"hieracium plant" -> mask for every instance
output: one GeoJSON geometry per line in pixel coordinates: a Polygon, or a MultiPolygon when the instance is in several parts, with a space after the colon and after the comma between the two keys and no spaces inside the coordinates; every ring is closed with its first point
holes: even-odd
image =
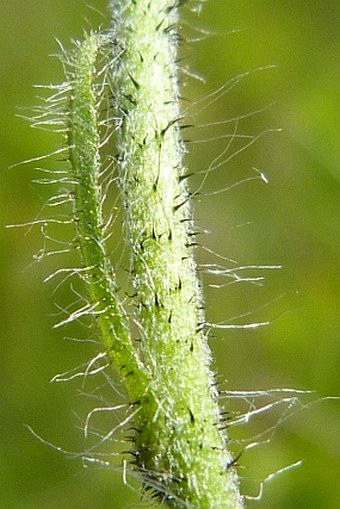
{"type": "Polygon", "coordinates": [[[89,33],[62,57],[66,74],[65,83],[56,88],[46,102],[47,107],[36,116],[34,124],[63,131],[65,144],[60,151],[66,157],[66,171],[51,177],[61,183],[61,191],[48,202],[53,208],[71,202],[72,210],[69,218],[56,218],[55,223],[67,223],[75,230],[65,249],[79,252],[81,263],[72,273],[79,277],[86,289],[78,308],[68,312],[58,325],[65,325],[79,318],[90,317],[102,346],[100,350],[112,370],[116,370],[126,389],[130,418],[131,445],[128,455],[130,469],[140,476],[144,489],[150,488],[155,500],[174,508],[209,509],[240,509],[243,505],[234,460],[229,449],[225,422],[220,409],[208,341],[203,298],[194,255],[196,241],[188,180],[190,171],[184,164],[185,147],[181,135],[185,120],[180,105],[180,88],[177,65],[179,40],[178,21],[183,0],[112,0],[110,6],[112,23],[109,31],[89,33]],[[116,206],[123,212],[125,250],[129,253],[130,292],[121,291],[107,244],[117,225],[116,206]],[[108,190],[112,183],[119,191],[119,204],[112,204],[112,218],[109,212],[112,195],[108,190]]]}

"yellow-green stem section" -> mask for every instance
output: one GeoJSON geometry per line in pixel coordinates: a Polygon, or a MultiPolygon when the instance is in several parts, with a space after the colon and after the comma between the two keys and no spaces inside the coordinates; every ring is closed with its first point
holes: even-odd
{"type": "Polygon", "coordinates": [[[136,449],[134,453],[136,466],[144,475],[144,479],[169,506],[176,508],[211,509],[238,509],[242,507],[235,470],[228,467],[232,460],[227,448],[227,437],[222,428],[213,374],[210,369],[211,357],[203,327],[202,298],[193,257],[194,236],[189,196],[187,189],[179,124],[180,113],[176,63],[178,10],[176,0],[118,0],[112,2],[114,47],[113,76],[116,113],[121,123],[118,136],[120,182],[126,212],[127,234],[131,248],[133,263],[133,276],[141,335],[140,355],[150,381],[147,391],[140,396],[141,409],[137,417],[136,449]]]}
{"type": "Polygon", "coordinates": [[[74,190],[74,220],[77,230],[77,241],[81,254],[83,265],[86,270],[84,277],[90,297],[87,312],[95,317],[101,336],[103,344],[109,355],[113,359],[120,374],[125,380],[132,400],[138,399],[141,390],[145,389],[147,381],[131,339],[124,310],[118,298],[114,271],[106,254],[103,229],[102,198],[100,193],[99,178],[101,167],[99,150],[100,142],[98,130],[98,98],[93,84],[95,73],[95,66],[100,38],[96,33],[87,37],[79,47],[70,63],[70,78],[72,85],[68,116],[68,139],[72,169],[72,177],[76,184],[74,190]]]}
{"type": "Polygon", "coordinates": [[[125,382],[130,400],[137,406],[135,447],[132,451],[135,470],[141,473],[145,485],[151,488],[162,501],[175,508],[210,509],[240,509],[242,505],[238,484],[219,410],[210,354],[205,333],[202,300],[193,253],[195,242],[189,196],[183,164],[184,149],[181,141],[179,123],[180,114],[176,64],[177,48],[177,6],[168,0],[128,0],[112,3],[114,24],[109,36],[90,35],[79,45],[71,62],[69,77],[72,85],[67,122],[74,189],[74,218],[90,303],[84,312],[95,316],[104,346],[125,382]],[[135,287],[136,321],[141,332],[138,350],[131,338],[128,318],[118,296],[115,275],[106,251],[102,207],[99,114],[101,87],[95,84],[97,52],[104,40],[114,48],[111,70],[115,105],[115,117],[119,118],[117,142],[120,183],[126,214],[127,235],[132,257],[132,283],[135,287]]]}

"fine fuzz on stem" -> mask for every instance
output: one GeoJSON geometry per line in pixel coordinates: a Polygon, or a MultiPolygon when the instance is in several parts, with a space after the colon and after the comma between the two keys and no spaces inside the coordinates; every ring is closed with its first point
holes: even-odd
{"type": "Polygon", "coordinates": [[[113,76],[116,113],[121,123],[117,136],[120,182],[126,213],[127,234],[132,253],[133,277],[141,334],[140,355],[150,381],[148,388],[140,397],[140,411],[137,417],[136,464],[156,493],[172,507],[212,508],[238,508],[242,506],[234,470],[227,467],[233,462],[227,448],[227,436],[220,429],[220,417],[214,380],[210,367],[211,358],[203,326],[202,300],[193,253],[194,240],[191,210],[183,163],[184,150],[180,137],[179,118],[179,94],[176,69],[178,8],[173,0],[138,0],[131,2],[112,2],[114,47],[113,76]]]}
{"type": "Polygon", "coordinates": [[[113,270],[106,254],[103,229],[103,216],[101,208],[102,198],[100,194],[99,179],[101,165],[99,152],[100,140],[98,129],[98,100],[96,92],[93,86],[93,76],[100,38],[97,34],[92,34],[80,45],[78,53],[73,63],[72,78],[73,88],[70,100],[70,105],[68,125],[68,138],[70,150],[70,159],[72,167],[72,176],[77,183],[74,189],[74,219],[77,229],[77,237],[83,264],[86,269],[86,278],[88,291],[90,298],[89,308],[96,317],[104,345],[113,359],[121,375],[128,378],[133,374],[135,379],[131,387],[127,380],[131,396],[135,395],[134,387],[139,384],[145,387],[145,378],[131,340],[124,311],[117,295],[117,287],[113,270]]]}
{"type": "Polygon", "coordinates": [[[175,508],[208,509],[241,509],[243,505],[221,415],[204,324],[203,301],[193,254],[195,239],[191,207],[183,158],[185,150],[180,136],[180,120],[179,93],[176,69],[178,8],[183,2],[171,0],[119,0],[111,2],[112,29],[106,34],[89,34],[66,59],[68,81],[62,92],[69,96],[65,119],[71,168],[73,219],[76,229],[76,241],[82,260],[82,278],[86,283],[88,298],[86,305],[58,325],[63,325],[84,314],[94,317],[106,354],[114,363],[126,386],[130,403],[134,406],[135,430],[132,469],[139,473],[145,486],[160,500],[175,508]],[[100,149],[113,134],[115,138],[115,157],[125,217],[126,238],[131,258],[131,281],[135,313],[127,312],[119,296],[114,270],[109,259],[105,240],[107,235],[102,207],[105,200],[105,190],[101,178],[109,170],[101,162],[100,149]],[[103,104],[115,110],[103,116],[101,94],[109,85],[111,104],[103,104]],[[138,343],[132,340],[131,323],[138,324],[138,343]],[[112,132],[107,138],[100,133],[103,125],[112,132]],[[100,71],[98,62],[103,58],[104,64],[100,71]]]}

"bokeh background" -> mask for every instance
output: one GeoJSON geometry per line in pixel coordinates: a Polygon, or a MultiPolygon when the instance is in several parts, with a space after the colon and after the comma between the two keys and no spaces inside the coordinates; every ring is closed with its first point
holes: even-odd
{"type": "MultiPolygon", "coordinates": [[[[220,387],[236,390],[260,390],[282,387],[316,391],[313,396],[300,395],[301,404],[279,406],[278,410],[263,414],[248,426],[231,428],[230,433],[235,452],[241,452],[244,437],[271,438],[271,442],[245,452],[239,461],[244,491],[256,496],[260,480],[301,458],[303,465],[266,483],[262,501],[250,502],[248,507],[287,509],[333,509],[340,504],[340,448],[339,435],[340,402],[326,399],[301,408],[316,399],[339,395],[340,329],[339,309],[340,297],[339,261],[340,249],[340,63],[340,3],[324,0],[208,0],[198,18],[185,11],[183,31],[189,42],[183,46],[183,62],[200,80],[183,73],[183,96],[187,97],[188,121],[197,127],[185,132],[191,142],[210,138],[210,142],[189,144],[188,166],[199,173],[192,181],[194,189],[200,188],[202,174],[219,155],[221,162],[240,149],[250,139],[234,137],[226,153],[221,155],[231,140],[226,134],[254,135],[282,127],[282,133],[268,132],[247,149],[211,173],[195,199],[197,224],[211,233],[200,236],[200,243],[225,259],[200,248],[197,252],[200,262],[227,266],[282,265],[281,270],[250,270],[242,273],[247,277],[266,277],[259,285],[242,283],[213,288],[208,284],[223,285],[231,280],[204,275],[208,322],[234,325],[269,321],[269,326],[253,329],[213,330],[211,342],[218,370],[220,387]],[[277,67],[246,74],[229,92],[207,97],[234,77],[272,64],[277,67]],[[255,178],[228,190],[214,194],[256,174],[254,167],[266,175],[269,185],[255,178]],[[261,112],[233,122],[225,121],[266,108],[261,112]],[[260,434],[272,428],[275,433],[260,434]],[[214,122],[216,126],[200,127],[214,122]]],[[[57,37],[67,47],[71,38],[80,38],[85,28],[108,25],[105,0],[92,0],[90,9],[83,0],[14,0],[1,3],[0,42],[1,112],[0,145],[1,344],[0,363],[0,506],[7,509],[108,508],[134,507],[140,497],[123,485],[119,459],[112,458],[113,468],[83,468],[81,459],[67,456],[39,442],[24,425],[28,424],[44,439],[71,452],[86,449],[81,429],[86,405],[80,395],[82,383],[50,384],[50,378],[85,361],[92,348],[64,340],[65,331],[53,330],[56,309],[52,286],[42,285],[43,278],[63,261],[53,260],[31,265],[32,256],[42,246],[39,230],[5,229],[5,225],[35,219],[50,191],[32,184],[34,164],[7,169],[16,162],[52,151],[61,144],[59,137],[31,129],[17,114],[27,113],[37,102],[38,91],[31,84],[60,82],[64,77],[58,60],[49,56],[58,52],[57,37]]],[[[225,399],[230,412],[249,408],[249,403],[225,399]]],[[[75,326],[69,334],[82,336],[75,326]]],[[[112,392],[110,404],[116,403],[112,392]]]]}

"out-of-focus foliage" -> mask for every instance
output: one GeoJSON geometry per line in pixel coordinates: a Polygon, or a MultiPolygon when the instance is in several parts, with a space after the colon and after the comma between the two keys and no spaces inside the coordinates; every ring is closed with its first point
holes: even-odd
{"type": "MultiPolygon", "coordinates": [[[[230,324],[270,321],[270,326],[253,330],[218,330],[210,342],[215,353],[221,386],[239,390],[287,387],[316,391],[315,398],[339,394],[340,210],[340,140],[339,105],[340,4],[334,1],[208,0],[197,22],[191,15],[183,29],[189,39],[201,38],[183,49],[184,63],[205,79],[205,83],[184,75],[183,97],[197,101],[241,73],[274,64],[278,67],[249,74],[219,101],[215,101],[187,123],[200,124],[223,121],[272,105],[261,113],[238,122],[237,134],[255,134],[273,128],[283,128],[283,133],[267,133],[242,154],[211,174],[195,201],[197,223],[212,234],[200,237],[201,244],[242,265],[282,265],[281,271],[267,271],[264,285],[236,284],[220,289],[206,288],[208,322],[230,320],[230,324]],[[267,175],[269,185],[255,179],[214,196],[209,194],[255,174],[253,166],[267,175]],[[198,34],[189,27],[194,24],[207,32],[198,34]]],[[[47,55],[58,53],[55,36],[67,47],[69,39],[80,37],[84,27],[107,26],[105,0],[90,2],[103,16],[78,0],[28,1],[16,0],[2,4],[0,41],[1,111],[1,232],[1,322],[0,505],[9,509],[49,509],[62,507],[75,509],[125,507],[139,498],[121,484],[121,473],[99,468],[83,469],[80,459],[72,459],[38,442],[23,424],[27,423],[48,441],[67,450],[80,451],[85,447],[80,428],[83,423],[78,384],[48,384],[53,375],[79,364],[84,358],[84,346],[63,340],[63,332],[52,330],[56,310],[51,287],[42,286],[42,278],[62,261],[57,259],[28,267],[33,253],[40,249],[41,239],[38,228],[25,235],[25,229],[5,230],[3,225],[35,219],[49,192],[31,184],[34,164],[7,169],[13,163],[55,150],[62,142],[53,135],[30,129],[15,113],[25,113],[38,102],[32,84],[60,82],[63,78],[60,63],[47,55]]],[[[303,509],[334,509],[339,499],[339,401],[324,401],[300,411],[277,427],[270,443],[240,457],[240,476],[260,478],[302,458],[304,465],[268,483],[261,503],[249,502],[249,507],[303,509]]],[[[227,138],[191,147],[188,161],[191,170],[204,170],[226,148],[227,138]]],[[[191,140],[235,132],[235,123],[187,132],[191,140]]],[[[266,415],[249,431],[254,434],[275,424],[282,414],[266,415]]],[[[203,250],[197,250],[201,262],[219,262],[203,250]]],[[[256,494],[256,482],[244,484],[250,494],[256,494]]],[[[236,428],[229,431],[235,441],[241,431],[236,428]]],[[[235,140],[227,154],[241,146],[235,140]]],[[[189,108],[190,112],[200,110],[199,103],[189,108]]],[[[75,326],[70,334],[78,335],[75,326]]]]}

